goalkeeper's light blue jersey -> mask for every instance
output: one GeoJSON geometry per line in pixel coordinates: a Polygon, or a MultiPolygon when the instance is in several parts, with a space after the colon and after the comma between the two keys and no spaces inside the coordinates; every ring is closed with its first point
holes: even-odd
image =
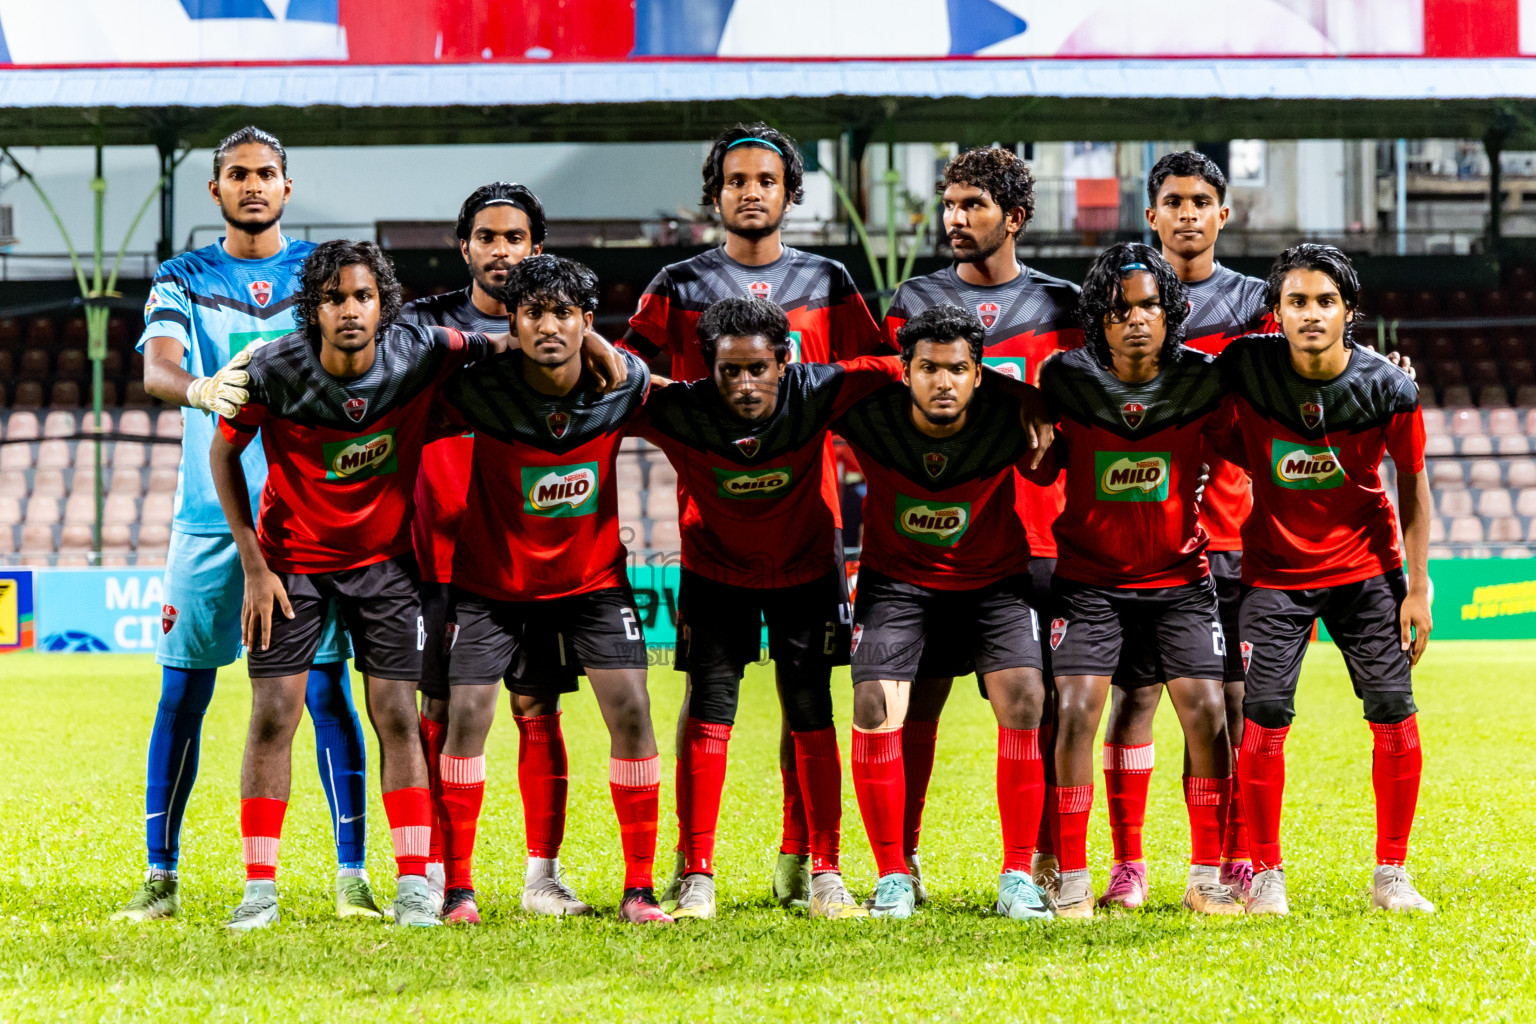
{"type": "MultiPolygon", "coordinates": [[[[210,376],[233,356],[254,341],[271,341],[298,328],[294,307],[302,264],[316,245],[284,237],[281,252],[263,260],[239,260],[226,253],[222,241],[177,256],[159,266],[145,309],[146,326],[137,346],[142,353],[149,337],[170,337],[183,345],[183,367],[194,376],[210,376]]],[[[185,406],[181,456],[173,528],[191,534],[221,534],[230,532],[210,475],[209,454],[217,423],[214,414],[185,406]]],[[[254,512],[268,470],[261,444],[251,444],[242,456],[254,512]]]]}

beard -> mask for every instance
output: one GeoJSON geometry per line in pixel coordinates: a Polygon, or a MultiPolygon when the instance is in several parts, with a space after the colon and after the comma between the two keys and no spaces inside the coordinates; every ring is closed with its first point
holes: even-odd
{"type": "Polygon", "coordinates": [[[493,294],[495,289],[502,287],[505,283],[505,278],[501,281],[496,281],[491,278],[491,273],[497,270],[510,271],[515,264],[492,263],[484,265],[470,264],[470,271],[472,279],[479,287],[481,291],[487,294],[493,294]]]}
{"type": "Polygon", "coordinates": [[[952,254],[957,262],[974,264],[986,262],[1009,242],[1006,226],[1001,224],[990,236],[977,239],[975,249],[962,252],[954,248],[953,243],[950,244],[952,254]]]}
{"type": "Polygon", "coordinates": [[[281,209],[274,215],[257,219],[240,220],[232,217],[221,201],[220,208],[222,217],[228,226],[234,230],[251,235],[261,234],[274,226],[280,221],[281,209]]]}
{"type": "Polygon", "coordinates": [[[957,404],[953,412],[946,413],[942,412],[937,413],[926,410],[914,398],[912,402],[914,408],[926,421],[935,426],[947,426],[956,422],[965,410],[965,406],[957,404]]]}
{"type": "Polygon", "coordinates": [[[748,240],[755,241],[768,237],[779,231],[787,214],[787,205],[777,219],[761,227],[745,228],[726,222],[725,227],[729,233],[748,240]]]}

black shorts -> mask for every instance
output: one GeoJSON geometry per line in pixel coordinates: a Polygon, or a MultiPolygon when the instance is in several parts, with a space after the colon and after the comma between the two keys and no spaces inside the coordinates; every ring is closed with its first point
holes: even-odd
{"type": "Polygon", "coordinates": [[[1038,618],[1027,600],[1033,586],[1027,575],[1012,576],[978,589],[955,591],[941,590],[909,584],[864,568],[856,596],[852,673],[854,683],[885,679],[908,682],[920,675],[959,675],[965,667],[981,675],[1013,668],[1042,668],[1038,618]]]}
{"type": "Polygon", "coordinates": [[[312,664],[329,607],[333,601],[353,640],[359,672],[380,678],[416,682],[420,679],[424,639],[415,557],[408,553],[359,568],[328,573],[279,573],[295,615],[289,620],[278,609],[273,616],[269,648],[248,651],[249,673],[254,678],[282,677],[308,671],[312,664]]]}
{"type": "Polygon", "coordinates": [[[1315,621],[1321,618],[1346,662],[1356,696],[1367,703],[1367,719],[1376,720],[1370,710],[1375,696],[1393,695],[1389,703],[1411,709],[1411,671],[1408,653],[1400,649],[1399,608],[1407,593],[1407,580],[1400,569],[1364,580],[1330,588],[1291,591],[1245,586],[1241,609],[1242,653],[1248,663],[1244,704],[1279,703],[1293,712],[1297,682],[1315,621]]]}
{"type": "Polygon", "coordinates": [[[1241,646],[1242,635],[1240,627],[1239,614],[1242,598],[1242,551],[1208,552],[1211,579],[1215,585],[1218,607],[1226,640],[1226,660],[1224,682],[1242,682],[1245,677],[1241,646]]]}
{"type": "Polygon", "coordinates": [[[675,667],[690,674],[695,681],[741,680],[746,665],[762,659],[761,634],[763,621],[767,622],[769,640],[768,655],[776,662],[780,675],[829,679],[833,665],[847,662],[846,652],[851,640],[851,611],[847,598],[846,575],[840,571],[802,585],[779,588],[748,588],[711,580],[684,568],[680,572],[678,603],[682,625],[678,638],[675,667]]]}
{"type": "Polygon", "coordinates": [[[560,598],[521,602],[500,601],[455,588],[451,616],[457,628],[449,666],[450,685],[493,684],[502,679],[512,692],[535,697],[576,691],[582,670],[647,668],[646,643],[628,581],[619,586],[560,598]]]}
{"type": "MultiPolygon", "coordinates": [[[[1135,647],[1154,651],[1158,665],[1168,678],[1218,679],[1224,674],[1225,640],[1210,579],[1174,587],[1143,589],[1102,587],[1058,577],[1054,586],[1059,614],[1051,619],[1049,639],[1055,676],[1116,676],[1126,651],[1134,663],[1144,660],[1135,647]]],[[[1122,673],[1117,681],[1128,687],[1156,683],[1157,679],[1133,679],[1122,673]]]]}
{"type": "Polygon", "coordinates": [[[453,639],[449,629],[448,614],[451,601],[451,584],[434,581],[422,581],[419,588],[423,629],[422,667],[418,690],[423,696],[445,702],[449,698],[448,665],[453,639]]]}

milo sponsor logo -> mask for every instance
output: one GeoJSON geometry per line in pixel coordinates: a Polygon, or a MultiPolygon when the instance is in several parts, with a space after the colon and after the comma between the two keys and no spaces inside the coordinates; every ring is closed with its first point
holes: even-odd
{"type": "Polygon", "coordinates": [[[398,468],[395,429],[390,429],[345,441],[323,444],[322,449],[327,481],[353,481],[396,472],[398,468]]]}
{"type": "Polygon", "coordinates": [[[1171,455],[1166,452],[1101,452],[1095,452],[1096,488],[1098,500],[1130,502],[1160,502],[1168,499],[1171,455]]]}
{"type": "Polygon", "coordinates": [[[803,360],[801,331],[793,330],[786,333],[789,350],[786,363],[797,363],[803,360]]]}
{"type": "Polygon", "coordinates": [[[959,541],[969,526],[971,515],[969,502],[953,502],[947,503],[910,497],[897,493],[895,526],[899,533],[920,543],[943,547],[952,547],[959,541]]]}
{"type": "Polygon", "coordinates": [[[718,495],[723,498],[740,499],[767,499],[776,498],[786,493],[792,482],[792,471],[789,466],[744,470],[715,468],[713,471],[717,482],[718,495]]]}
{"type": "Polygon", "coordinates": [[[984,356],[983,364],[1006,376],[1019,381],[1028,381],[1026,359],[1022,357],[1004,357],[984,356]]]}
{"type": "Polygon", "coordinates": [[[529,514],[550,517],[571,517],[588,515],[596,512],[598,505],[599,473],[596,461],[574,465],[551,467],[523,467],[520,473],[525,500],[524,511],[529,514]]]}
{"type": "Polygon", "coordinates": [[[1335,452],[1327,446],[1296,443],[1277,438],[1272,441],[1272,467],[1274,483],[1284,488],[1302,490],[1316,490],[1336,488],[1343,485],[1346,479],[1335,452]]]}
{"type": "Polygon", "coordinates": [[[231,357],[253,344],[264,344],[282,337],[291,332],[284,330],[268,330],[249,332],[232,332],[228,335],[229,347],[229,353],[231,357]]]}

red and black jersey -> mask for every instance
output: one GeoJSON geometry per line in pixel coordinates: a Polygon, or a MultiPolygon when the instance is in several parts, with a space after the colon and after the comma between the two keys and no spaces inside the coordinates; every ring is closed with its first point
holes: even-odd
{"type": "Polygon", "coordinates": [[[908,387],[893,383],[856,403],[833,426],[854,448],[868,484],[863,508],[864,542],[860,564],[902,582],[943,590],[970,590],[1028,570],[1031,551],[1024,524],[1017,511],[1020,476],[1015,467],[1031,453],[1017,403],[982,386],[974,393],[963,429],[948,438],[932,438],[920,432],[912,422],[912,403],[908,387]]]}
{"type": "MultiPolygon", "coordinates": [[[[884,334],[894,347],[896,332],[913,316],[936,305],[950,303],[976,314],[986,330],[984,362],[1000,372],[1032,384],[1038,384],[1041,367],[1050,354],[1082,346],[1084,337],[1075,317],[1079,287],[1021,265],[1019,275],[1005,284],[985,287],[966,284],[953,266],[907,281],[898,288],[884,322],[884,334]]],[[[1057,557],[1056,543],[1051,529],[1065,502],[1062,482],[1044,486],[1025,480],[1019,485],[1020,509],[1035,557],[1057,557]]]]}
{"type": "Polygon", "coordinates": [[[379,331],[373,365],[360,377],[342,380],[324,370],[315,347],[303,333],[292,333],[256,350],[248,366],[250,399],[234,421],[220,419],[222,435],[239,449],[249,444],[259,430],[269,469],[258,516],[258,538],[269,567],[277,572],[324,573],[356,568],[389,559],[410,550],[415,481],[437,387],[456,369],[489,353],[485,337],[451,329],[396,323],[379,331]]]}
{"type": "Polygon", "coordinates": [[[704,310],[726,298],[753,297],[769,299],[783,309],[790,323],[791,362],[825,363],[885,352],[879,329],[846,268],[835,260],[785,246],[778,260],[759,266],[746,266],[727,256],[722,246],[664,268],[645,289],[624,340],[624,347],[642,351],[641,341],[672,355],[671,378],[687,382],[710,376],[701,356],[695,327],[704,310]]]}
{"type": "MultiPolygon", "coordinates": [[[[1216,262],[1212,274],[1201,282],[1185,282],[1191,310],[1185,325],[1185,346],[1213,355],[1220,355],[1228,344],[1241,336],[1273,330],[1273,322],[1265,305],[1266,282],[1232,271],[1216,262]]],[[[1241,528],[1254,504],[1249,478],[1241,468],[1211,451],[1207,460],[1211,470],[1201,506],[1201,521],[1210,537],[1209,551],[1241,551],[1241,528]]]]}
{"type": "Polygon", "coordinates": [[[629,374],[622,386],[602,395],[586,375],[569,395],[554,396],[537,393],[523,377],[523,353],[514,350],[447,380],[442,397],[475,433],[467,507],[454,551],[453,585],[494,600],[521,601],[562,597],[621,585],[625,578],[626,550],[619,537],[615,466],[628,419],[637,411],[650,384],[650,375],[640,358],[624,352],[629,374]]]}
{"type": "Polygon", "coordinates": [[[864,357],[843,364],[789,364],[781,380],[776,411],[765,423],[744,424],[728,411],[711,379],[654,390],[629,430],[662,448],[677,470],[679,485],[682,566],[711,580],[753,589],[789,587],[820,579],[838,568],[833,530],[841,525],[836,468],[827,426],[862,397],[901,378],[903,366],[896,357],[864,357]]]}
{"type": "Polygon", "coordinates": [[[1085,347],[1049,360],[1041,373],[1041,385],[1059,425],[1051,459],[1065,471],[1066,505],[1054,528],[1058,551],[1056,574],[1078,582],[1117,588],[1161,588],[1193,583],[1209,574],[1205,551],[1208,539],[1199,519],[1197,500],[1207,432],[1229,427],[1230,412],[1221,375],[1212,356],[1186,349],[1150,381],[1127,384],[1098,363],[1085,347]]]}
{"type": "Polygon", "coordinates": [[[1277,589],[1311,589],[1338,586],[1379,575],[1403,564],[1396,518],[1379,476],[1383,454],[1391,454],[1399,474],[1420,473],[1424,468],[1425,433],[1416,384],[1380,354],[1352,346],[1349,363],[1342,374],[1326,382],[1303,377],[1292,368],[1288,345],[1282,336],[1251,336],[1232,343],[1217,362],[1235,399],[1235,430],[1219,440],[1220,453],[1246,467],[1253,480],[1255,506],[1243,528],[1243,583],[1277,589]]]}
{"type": "MultiPolygon", "coordinates": [[[[423,581],[448,582],[451,578],[454,543],[465,508],[474,435],[461,430],[445,430],[440,423],[423,450],[415,491],[416,512],[412,529],[413,545],[423,581]]],[[[474,305],[471,285],[454,292],[422,297],[406,304],[399,319],[403,322],[454,328],[466,333],[499,334],[509,332],[509,318],[505,315],[488,315],[474,305]]]]}

